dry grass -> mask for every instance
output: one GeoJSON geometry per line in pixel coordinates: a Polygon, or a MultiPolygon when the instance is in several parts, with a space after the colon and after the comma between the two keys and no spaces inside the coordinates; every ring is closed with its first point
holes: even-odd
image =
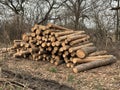
{"type": "Polygon", "coordinates": [[[98,68],[83,72],[77,73],[79,74],[74,74],[70,68],[66,68],[65,65],[61,65],[57,67],[51,64],[49,64],[46,62],[41,61],[37,62],[38,61],[22,60],[9,60],[5,63],[9,66],[9,68],[13,69],[26,71],[37,77],[56,81],[62,84],[64,84],[68,86],[71,86],[77,90],[119,90],[120,88],[120,60],[117,61],[117,63],[107,66],[98,68]],[[56,71],[57,69],[57,72],[53,73],[54,72],[53,67],[56,71]],[[50,71],[50,67],[52,67],[52,71],[50,71]]]}
{"type": "MultiPolygon", "coordinates": [[[[83,72],[77,73],[78,74],[73,73],[71,68],[67,68],[64,64],[59,66],[55,66],[52,64],[46,62],[40,61],[34,61],[22,59],[17,59],[11,58],[6,55],[1,56],[0,61],[1,62],[3,62],[4,61],[7,66],[12,69],[27,71],[27,72],[31,73],[31,75],[41,78],[47,79],[49,80],[53,80],[59,82],[61,84],[63,84],[71,87],[71,86],[77,90],[119,90],[120,88],[120,60],[119,56],[120,52],[119,47],[116,49],[111,49],[110,53],[116,55],[118,58],[117,62],[111,65],[105,66],[83,72]]],[[[1,87],[0,90],[2,90],[1,87]]],[[[17,72],[19,72],[18,70],[17,72]]]]}

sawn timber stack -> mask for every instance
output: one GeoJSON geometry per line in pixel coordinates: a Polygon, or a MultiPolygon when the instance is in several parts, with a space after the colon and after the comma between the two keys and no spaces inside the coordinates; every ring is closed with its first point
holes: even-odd
{"type": "Polygon", "coordinates": [[[110,64],[116,61],[116,59],[113,55],[109,55],[105,50],[98,51],[96,46],[91,42],[90,41],[90,36],[85,33],[85,31],[77,31],[65,28],[57,25],[51,24],[50,23],[45,26],[41,25],[37,25],[37,24],[32,28],[30,33],[27,33],[22,35],[22,40],[14,40],[14,44],[13,47],[9,48],[13,51],[14,51],[13,57],[18,58],[24,58],[31,59],[37,61],[41,60],[43,61],[47,61],[56,65],[59,65],[65,63],[67,67],[71,67],[75,73],[97,67],[110,64]]]}

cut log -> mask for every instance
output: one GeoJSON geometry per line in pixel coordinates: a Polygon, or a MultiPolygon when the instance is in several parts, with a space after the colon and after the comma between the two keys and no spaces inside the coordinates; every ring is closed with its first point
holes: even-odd
{"type": "Polygon", "coordinates": [[[63,30],[69,30],[70,31],[72,29],[65,28],[61,26],[56,25],[51,23],[49,23],[46,25],[50,28],[63,30]]]}
{"type": "Polygon", "coordinates": [[[22,35],[22,40],[26,42],[29,41],[29,37],[31,36],[31,33],[27,33],[22,35]]]}
{"type": "Polygon", "coordinates": [[[31,31],[34,32],[39,28],[39,25],[35,24],[33,28],[31,28],[31,31]]]}
{"type": "Polygon", "coordinates": [[[43,31],[48,29],[50,28],[42,25],[39,25],[39,30],[43,30],[43,31]]]}
{"type": "Polygon", "coordinates": [[[72,37],[76,36],[80,38],[81,36],[81,34],[86,35],[82,33],[84,33],[84,31],[75,32],[74,30],[74,33],[62,36],[58,37],[57,39],[60,41],[71,38],[72,37]]]}
{"type": "Polygon", "coordinates": [[[73,31],[63,31],[65,32],[61,32],[55,33],[55,36],[58,37],[71,34],[75,32],[73,31]]]}
{"type": "Polygon", "coordinates": [[[29,48],[29,52],[34,53],[32,52],[37,52],[41,49],[34,47],[36,48],[29,48]]]}
{"type": "Polygon", "coordinates": [[[68,42],[79,39],[86,37],[88,36],[85,34],[81,34],[79,35],[75,35],[67,38],[67,40],[68,42]]]}
{"type": "Polygon", "coordinates": [[[69,48],[69,52],[71,53],[75,51],[84,47],[93,46],[93,43],[89,43],[84,45],[72,47],[69,48]]]}
{"type": "Polygon", "coordinates": [[[85,58],[87,56],[91,53],[96,51],[98,49],[94,46],[90,47],[85,47],[78,50],[77,51],[76,53],[77,57],[81,58],[85,58]]]}
{"type": "Polygon", "coordinates": [[[107,54],[107,51],[103,50],[101,51],[97,51],[90,54],[88,55],[91,56],[95,56],[107,54]]]}
{"type": "Polygon", "coordinates": [[[87,57],[84,59],[77,58],[73,58],[72,61],[74,64],[78,63],[81,64],[79,63],[84,63],[93,61],[97,60],[101,60],[113,57],[113,55],[102,55],[100,56],[95,56],[87,57]]]}
{"type": "Polygon", "coordinates": [[[87,63],[78,65],[73,68],[73,72],[76,73],[87,70],[95,68],[102,66],[103,66],[114,63],[115,61],[116,63],[116,57],[112,57],[110,58],[101,60],[97,60],[92,62],[87,63]]]}
{"type": "Polygon", "coordinates": [[[54,65],[55,64],[57,66],[63,63],[65,61],[62,60],[58,60],[60,61],[55,61],[54,65]]]}
{"type": "Polygon", "coordinates": [[[81,42],[86,41],[90,38],[90,36],[86,36],[86,37],[75,40],[70,42],[70,44],[71,46],[77,44],[81,42]]]}

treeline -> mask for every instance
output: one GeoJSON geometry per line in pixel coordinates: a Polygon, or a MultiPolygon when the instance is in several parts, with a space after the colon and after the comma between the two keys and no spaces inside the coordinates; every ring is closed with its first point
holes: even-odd
{"type": "Polygon", "coordinates": [[[21,35],[30,31],[30,28],[36,23],[40,24],[45,25],[49,22],[63,26],[69,28],[76,30],[86,30],[87,33],[92,36],[92,40],[98,44],[103,43],[105,46],[109,42],[117,41],[114,39],[115,33],[114,35],[116,28],[115,29],[116,21],[116,15],[115,11],[111,11],[111,0],[0,0],[0,42],[9,44],[15,39],[21,39],[21,35]]]}

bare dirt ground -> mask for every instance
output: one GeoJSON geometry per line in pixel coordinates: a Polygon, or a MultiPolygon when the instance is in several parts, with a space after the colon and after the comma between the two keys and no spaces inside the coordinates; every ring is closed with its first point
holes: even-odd
{"type": "Polygon", "coordinates": [[[0,81],[0,90],[120,90],[120,51],[118,48],[118,51],[114,50],[110,50],[109,53],[117,56],[117,62],[113,64],[106,66],[101,67],[86,71],[78,73],[77,74],[73,73],[72,68],[67,68],[64,64],[59,66],[54,66],[54,65],[47,62],[41,61],[35,61],[24,59],[18,59],[12,58],[10,57],[6,54],[0,56],[0,66],[2,78],[1,76],[0,81]],[[11,81],[11,80],[16,81],[16,83],[11,81]]]}

